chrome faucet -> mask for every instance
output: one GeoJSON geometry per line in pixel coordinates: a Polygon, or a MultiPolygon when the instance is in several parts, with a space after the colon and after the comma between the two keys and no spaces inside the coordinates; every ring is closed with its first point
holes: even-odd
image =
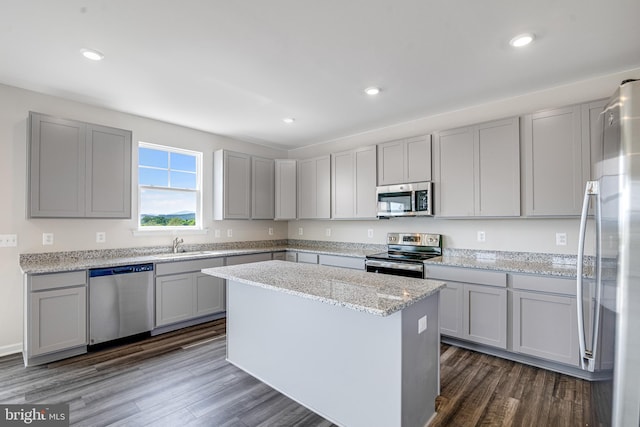
{"type": "Polygon", "coordinates": [[[178,253],[179,247],[184,241],[182,238],[176,237],[173,241],[173,253],[178,253]]]}

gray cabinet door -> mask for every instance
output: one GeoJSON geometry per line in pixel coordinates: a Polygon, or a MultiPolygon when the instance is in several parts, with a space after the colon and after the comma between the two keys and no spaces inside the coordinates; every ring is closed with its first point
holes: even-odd
{"type": "Polygon", "coordinates": [[[472,216],[503,217],[520,215],[520,194],[519,119],[515,117],[444,131],[439,133],[434,151],[435,155],[434,165],[436,178],[436,215],[448,217],[463,217],[472,216]]]}
{"type": "Polygon", "coordinates": [[[377,149],[377,162],[378,166],[377,175],[377,179],[378,185],[384,185],[399,184],[413,182],[430,181],[432,178],[431,135],[425,135],[416,137],[378,144],[377,149]]]}
{"type": "Polygon", "coordinates": [[[377,159],[378,165],[377,174],[377,178],[378,185],[383,185],[400,184],[405,183],[405,151],[406,145],[404,140],[392,141],[380,144],[377,147],[378,155],[377,159]]]}
{"type": "Polygon", "coordinates": [[[449,217],[474,216],[475,210],[475,201],[474,186],[475,172],[474,143],[474,127],[466,127],[440,132],[437,137],[436,151],[436,165],[437,177],[435,185],[436,208],[436,215],[449,217]]]}
{"type": "Polygon", "coordinates": [[[132,143],[132,135],[130,131],[95,125],[87,125],[86,150],[86,217],[113,218],[131,218],[131,185],[132,163],[131,159],[132,143]]]}
{"type": "Polygon", "coordinates": [[[330,155],[298,161],[298,217],[301,219],[326,219],[330,218],[331,212],[331,178],[330,174],[331,166],[330,155]]]}
{"type": "Polygon", "coordinates": [[[252,197],[251,210],[252,212],[251,217],[254,219],[274,219],[275,189],[275,168],[274,160],[255,156],[251,158],[252,164],[252,178],[251,193],[252,197]]]}
{"type": "Polygon", "coordinates": [[[463,338],[463,312],[464,304],[463,300],[464,290],[464,285],[456,282],[447,282],[445,287],[440,292],[440,305],[439,314],[440,330],[440,334],[458,338],[463,338]]]}
{"type": "Polygon", "coordinates": [[[232,219],[249,219],[251,215],[251,156],[243,153],[239,153],[225,150],[219,150],[214,153],[214,183],[213,211],[215,220],[232,219]]]}
{"type": "Polygon", "coordinates": [[[280,220],[286,220],[295,219],[297,215],[297,160],[277,159],[275,162],[275,219],[280,220]]]}
{"type": "Polygon", "coordinates": [[[585,178],[583,174],[583,150],[590,148],[582,146],[581,129],[581,107],[577,105],[526,115],[524,119],[524,154],[526,199],[526,215],[531,216],[575,216],[580,215],[585,178]]]}
{"type": "Polygon", "coordinates": [[[355,188],[356,184],[355,177],[355,154],[352,150],[347,152],[335,153],[331,155],[332,167],[332,178],[331,182],[332,188],[332,218],[340,218],[342,219],[355,217],[355,188]]]}
{"type": "Polygon", "coordinates": [[[414,182],[431,181],[432,177],[431,138],[431,134],[407,139],[405,142],[405,160],[406,168],[405,182],[414,182]]]}
{"type": "Polygon", "coordinates": [[[376,200],[375,196],[376,186],[376,146],[371,146],[353,150],[331,154],[332,163],[331,172],[331,200],[332,218],[341,219],[366,218],[376,218],[376,200]]]}
{"type": "Polygon", "coordinates": [[[355,150],[355,165],[355,218],[376,218],[377,213],[376,194],[376,146],[372,146],[355,150]]]}
{"type": "Polygon", "coordinates": [[[585,173],[585,178],[590,177],[589,179],[594,180],[601,176],[597,169],[598,163],[603,159],[603,140],[602,136],[604,120],[600,117],[608,100],[604,99],[583,104],[581,107],[582,119],[582,145],[590,147],[590,155],[588,169],[588,173],[585,173]]]}
{"type": "Polygon", "coordinates": [[[156,278],[156,327],[187,320],[193,317],[194,294],[193,277],[193,273],[165,276],[156,278]]]}
{"type": "Polygon", "coordinates": [[[475,134],[476,177],[475,182],[475,216],[499,217],[506,216],[520,216],[520,150],[519,117],[512,118],[476,125],[475,134]]]}
{"type": "Polygon", "coordinates": [[[531,292],[513,291],[513,347],[514,351],[573,366],[579,366],[578,329],[577,331],[576,298],[554,295],[549,295],[531,292]]]}
{"type": "Polygon", "coordinates": [[[217,313],[225,310],[225,280],[220,278],[215,277],[201,273],[194,273],[193,281],[194,287],[194,291],[193,316],[196,317],[217,313]]]}
{"type": "Polygon", "coordinates": [[[464,284],[463,338],[475,342],[504,349],[507,347],[507,290],[503,288],[468,284],[464,284]]]}
{"type": "Polygon", "coordinates": [[[29,114],[30,122],[29,155],[29,217],[83,217],[85,213],[85,181],[86,125],[80,122],[56,118],[32,112],[29,114]]]}
{"type": "Polygon", "coordinates": [[[29,293],[29,313],[27,329],[27,335],[29,342],[28,357],[64,350],[87,344],[86,286],[82,286],[29,293]]]}

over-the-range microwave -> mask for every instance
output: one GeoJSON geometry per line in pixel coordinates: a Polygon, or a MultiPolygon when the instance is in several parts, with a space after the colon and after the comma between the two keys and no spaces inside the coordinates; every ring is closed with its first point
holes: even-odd
{"type": "Polygon", "coordinates": [[[379,186],[376,188],[377,204],[377,216],[383,218],[402,216],[432,216],[432,182],[417,182],[412,183],[384,186],[379,186]]]}

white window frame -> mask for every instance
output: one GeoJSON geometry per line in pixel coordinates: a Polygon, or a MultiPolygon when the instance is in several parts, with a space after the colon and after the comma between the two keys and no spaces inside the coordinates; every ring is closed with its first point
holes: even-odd
{"type": "MultiPolygon", "coordinates": [[[[139,156],[136,165],[138,176],[137,188],[138,196],[137,227],[137,232],[159,232],[163,231],[175,234],[179,231],[200,231],[204,230],[202,207],[203,207],[202,196],[202,190],[203,178],[202,163],[203,153],[196,151],[139,141],[138,148],[146,148],[180,154],[195,156],[196,160],[196,190],[147,185],[141,185],[139,179],[139,171],[140,165],[139,156]],[[141,189],[159,190],[171,192],[187,192],[196,194],[196,210],[195,214],[196,226],[141,226],[141,189]]],[[[171,171],[170,163],[167,170],[171,171]]],[[[163,167],[159,169],[165,170],[163,167]]]]}

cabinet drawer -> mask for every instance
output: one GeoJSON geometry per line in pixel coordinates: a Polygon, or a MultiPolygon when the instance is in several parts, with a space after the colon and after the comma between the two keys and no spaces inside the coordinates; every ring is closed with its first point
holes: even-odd
{"type": "Polygon", "coordinates": [[[351,257],[330,255],[319,255],[319,264],[323,265],[340,267],[353,269],[364,270],[364,259],[362,258],[351,257]]]}
{"type": "Polygon", "coordinates": [[[286,252],[282,251],[284,252],[276,252],[272,253],[272,259],[275,260],[280,260],[285,261],[286,259],[286,252]]]}
{"type": "Polygon", "coordinates": [[[175,262],[160,263],[155,265],[156,271],[156,276],[160,276],[172,274],[176,274],[199,271],[206,268],[210,268],[222,266],[224,258],[211,258],[194,260],[175,262]]]}
{"type": "Polygon", "coordinates": [[[511,275],[512,285],[514,289],[535,291],[573,296],[576,296],[576,280],[574,279],[551,277],[528,275],[511,275]]]}
{"type": "Polygon", "coordinates": [[[85,269],[81,271],[36,275],[30,276],[30,291],[39,291],[51,289],[75,286],[84,286],[86,283],[86,278],[87,274],[85,269]]]}
{"type": "Polygon", "coordinates": [[[317,264],[318,262],[318,254],[312,253],[298,252],[297,255],[297,262],[302,263],[306,263],[317,264]]]}
{"type": "Polygon", "coordinates": [[[507,274],[503,272],[488,271],[470,268],[464,268],[441,266],[433,266],[426,263],[425,267],[427,279],[436,279],[446,281],[452,281],[469,283],[500,287],[507,287],[507,274]]]}
{"type": "Polygon", "coordinates": [[[226,265],[230,266],[231,265],[235,265],[249,263],[272,260],[272,256],[270,252],[261,253],[244,255],[231,256],[226,258],[226,265]]]}

